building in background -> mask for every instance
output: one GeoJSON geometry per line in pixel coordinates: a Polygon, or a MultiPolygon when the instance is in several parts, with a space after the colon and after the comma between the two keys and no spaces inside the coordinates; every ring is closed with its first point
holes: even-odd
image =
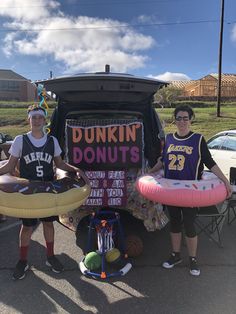
{"type": "Polygon", "coordinates": [[[37,100],[37,87],[31,81],[20,75],[11,70],[1,69],[0,70],[0,100],[3,101],[20,101],[24,102],[33,101],[37,100]]]}
{"type": "MultiPolygon", "coordinates": [[[[175,87],[181,89],[182,91],[180,98],[187,98],[216,99],[217,95],[218,78],[218,74],[210,74],[198,80],[180,81],[171,81],[170,84],[175,87]]],[[[222,74],[221,79],[221,85],[222,83],[221,92],[221,96],[222,98],[230,100],[230,99],[235,100],[236,98],[236,74],[222,74]]]]}

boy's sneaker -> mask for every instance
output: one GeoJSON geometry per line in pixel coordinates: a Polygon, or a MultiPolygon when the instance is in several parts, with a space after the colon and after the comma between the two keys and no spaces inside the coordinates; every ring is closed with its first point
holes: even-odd
{"type": "Polygon", "coordinates": [[[24,278],[25,276],[26,271],[29,269],[29,265],[28,265],[27,261],[19,260],[17,264],[16,265],[15,269],[13,273],[13,280],[20,280],[24,278]]]}
{"type": "Polygon", "coordinates": [[[50,267],[51,267],[52,271],[56,273],[61,273],[64,269],[63,265],[61,263],[55,256],[54,254],[53,256],[47,257],[46,265],[50,267]]]}
{"type": "Polygon", "coordinates": [[[190,274],[194,276],[199,276],[200,274],[200,270],[197,264],[196,258],[194,257],[190,257],[190,274]]]}
{"type": "Polygon", "coordinates": [[[176,254],[173,252],[168,260],[163,263],[162,266],[167,269],[171,269],[172,268],[176,265],[182,262],[182,260],[179,255],[180,254],[176,254]]]}

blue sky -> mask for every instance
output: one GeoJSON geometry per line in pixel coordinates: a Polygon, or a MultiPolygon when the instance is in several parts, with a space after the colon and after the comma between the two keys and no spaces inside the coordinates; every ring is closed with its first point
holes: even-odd
{"type": "MultiPolygon", "coordinates": [[[[176,79],[197,79],[210,73],[218,73],[218,59],[221,0],[60,0],[0,0],[0,69],[11,69],[29,79],[36,80],[48,78],[51,70],[54,77],[68,74],[103,71],[105,64],[111,64],[111,72],[122,72],[167,80],[176,79]]],[[[236,73],[236,0],[225,0],[222,72],[227,73],[236,73]]]]}

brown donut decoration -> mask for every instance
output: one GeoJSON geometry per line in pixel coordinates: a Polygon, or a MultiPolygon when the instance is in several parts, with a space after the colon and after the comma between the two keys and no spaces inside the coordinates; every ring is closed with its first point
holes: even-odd
{"type": "Polygon", "coordinates": [[[53,181],[33,181],[7,174],[0,176],[0,213],[10,216],[25,218],[40,218],[63,214],[75,209],[82,205],[86,200],[90,193],[91,189],[89,181],[82,171],[77,174],[73,173],[70,173],[57,169],[57,178],[53,181]]]}

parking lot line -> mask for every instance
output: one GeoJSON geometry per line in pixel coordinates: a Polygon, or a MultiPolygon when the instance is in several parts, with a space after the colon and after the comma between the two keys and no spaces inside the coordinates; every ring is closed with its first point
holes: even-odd
{"type": "Polygon", "coordinates": [[[21,224],[21,221],[17,221],[17,222],[10,224],[4,227],[0,227],[0,233],[4,231],[8,230],[17,226],[21,224]]]}

